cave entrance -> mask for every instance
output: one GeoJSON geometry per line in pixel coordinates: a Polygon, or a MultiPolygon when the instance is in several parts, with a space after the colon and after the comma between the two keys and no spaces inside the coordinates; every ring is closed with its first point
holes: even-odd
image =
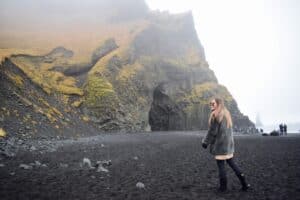
{"type": "Polygon", "coordinates": [[[177,106],[172,100],[169,96],[166,91],[166,88],[169,86],[165,83],[161,83],[154,89],[153,96],[153,100],[149,113],[149,124],[151,128],[151,131],[159,131],[180,130],[184,130],[185,128],[185,124],[183,119],[185,119],[184,114],[177,106]]]}

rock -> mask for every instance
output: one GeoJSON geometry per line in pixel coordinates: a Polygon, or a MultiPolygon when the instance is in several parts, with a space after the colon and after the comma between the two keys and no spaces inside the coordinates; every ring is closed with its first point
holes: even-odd
{"type": "Polygon", "coordinates": [[[44,57],[44,62],[48,62],[48,63],[52,62],[57,58],[71,58],[74,54],[74,52],[63,47],[64,46],[59,46],[55,48],[50,52],[50,53],[45,56],[44,57]]]}
{"type": "Polygon", "coordinates": [[[5,165],[4,164],[0,164],[0,167],[4,167],[5,165]]]}
{"type": "Polygon", "coordinates": [[[36,151],[37,150],[36,147],[32,146],[31,145],[30,151],[36,151]]]}
{"type": "Polygon", "coordinates": [[[102,161],[97,161],[97,164],[100,165],[104,166],[108,166],[112,165],[112,164],[111,160],[104,160],[102,161]]]}
{"type": "Polygon", "coordinates": [[[104,172],[108,173],[109,172],[108,169],[105,168],[101,165],[99,165],[97,171],[98,172],[104,172]]]}
{"type": "Polygon", "coordinates": [[[12,146],[14,146],[16,141],[16,139],[14,138],[9,138],[11,139],[7,140],[7,145],[12,146]]]}
{"type": "Polygon", "coordinates": [[[15,172],[11,172],[10,175],[13,176],[15,175],[15,172]]]}
{"type": "Polygon", "coordinates": [[[19,141],[18,139],[18,145],[22,145],[24,142],[24,141],[20,139],[19,141]]]}
{"type": "Polygon", "coordinates": [[[60,163],[60,167],[64,168],[68,168],[68,164],[60,163]]]}
{"type": "Polygon", "coordinates": [[[145,187],[145,186],[142,182],[138,182],[136,185],[136,187],[140,189],[144,189],[145,187]]]}
{"type": "Polygon", "coordinates": [[[105,160],[103,161],[97,161],[97,163],[95,167],[97,167],[97,172],[106,172],[107,174],[108,170],[109,169],[104,168],[110,166],[112,164],[111,161],[112,160],[105,160]]]}
{"type": "Polygon", "coordinates": [[[136,156],[133,157],[134,160],[138,160],[138,157],[136,156]]]}
{"type": "Polygon", "coordinates": [[[8,158],[11,158],[16,156],[16,154],[10,150],[6,150],[8,149],[5,150],[1,152],[0,153],[2,155],[3,155],[8,158]]]}
{"type": "Polygon", "coordinates": [[[37,166],[41,166],[42,165],[39,161],[35,161],[35,165],[37,166]]]}
{"type": "Polygon", "coordinates": [[[92,169],[94,169],[94,167],[93,167],[89,158],[84,158],[83,161],[83,166],[87,166],[92,169]]]}
{"type": "Polygon", "coordinates": [[[101,46],[94,50],[93,54],[92,55],[91,62],[94,64],[100,59],[104,56],[106,55],[117,48],[118,48],[118,46],[113,38],[109,38],[111,39],[107,39],[101,46]]]}
{"type": "Polygon", "coordinates": [[[49,147],[48,152],[56,152],[56,149],[54,148],[50,148],[49,147]]]}
{"type": "Polygon", "coordinates": [[[280,135],[278,131],[274,130],[270,133],[270,136],[279,136],[280,135]]]}
{"type": "Polygon", "coordinates": [[[19,167],[26,170],[32,169],[32,166],[25,164],[20,164],[19,167]]]}

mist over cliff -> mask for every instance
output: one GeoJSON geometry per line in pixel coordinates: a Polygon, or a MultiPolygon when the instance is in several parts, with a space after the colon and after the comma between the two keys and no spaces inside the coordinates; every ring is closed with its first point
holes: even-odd
{"type": "Polygon", "coordinates": [[[81,127],[76,134],[83,134],[89,130],[89,126],[102,131],[138,131],[161,130],[192,130],[207,129],[207,124],[209,112],[209,101],[212,96],[221,96],[232,114],[235,130],[249,130],[255,128],[253,123],[239,111],[237,103],[225,86],[219,84],[214,73],[210,68],[205,58],[204,49],[196,33],[191,12],[173,15],[166,12],[151,11],[143,0],[96,1],[92,0],[82,1],[35,1],[31,0],[17,1],[9,1],[5,0],[1,3],[0,26],[4,28],[0,35],[0,53],[2,62],[0,67],[1,83],[1,125],[10,132],[20,132],[23,126],[27,127],[29,131],[24,132],[40,134],[44,132],[71,134],[76,128],[81,127]]]}

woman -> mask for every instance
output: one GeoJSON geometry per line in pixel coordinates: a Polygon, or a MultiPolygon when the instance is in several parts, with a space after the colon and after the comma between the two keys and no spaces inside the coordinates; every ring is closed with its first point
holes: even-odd
{"type": "Polygon", "coordinates": [[[209,144],[210,146],[210,153],[214,155],[216,160],[219,171],[220,186],[218,190],[222,192],[227,191],[227,180],[225,168],[225,163],[226,161],[233,170],[239,179],[241,183],[243,192],[245,191],[251,186],[246,183],[245,176],[240,170],[234,162],[233,158],[234,148],[234,143],[232,131],[232,121],[230,113],[226,108],[222,99],[218,98],[213,98],[210,103],[211,113],[209,119],[209,128],[208,132],[206,136],[202,141],[202,147],[206,149],[209,144]]]}

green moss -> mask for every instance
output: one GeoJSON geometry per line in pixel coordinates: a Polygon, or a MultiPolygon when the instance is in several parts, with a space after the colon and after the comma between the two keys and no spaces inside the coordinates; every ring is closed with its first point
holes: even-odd
{"type": "Polygon", "coordinates": [[[117,80],[124,81],[128,80],[129,79],[130,79],[135,76],[138,72],[139,71],[143,69],[143,67],[140,63],[136,62],[135,63],[128,65],[124,65],[120,71],[118,75],[117,80]]]}
{"type": "Polygon", "coordinates": [[[5,137],[7,134],[5,130],[1,128],[0,129],[0,137],[5,137]]]}
{"type": "Polygon", "coordinates": [[[7,73],[8,76],[13,82],[17,87],[22,88],[24,84],[24,81],[22,77],[18,75],[10,73],[7,73]]]}
{"type": "Polygon", "coordinates": [[[205,83],[194,85],[193,89],[191,91],[180,98],[178,98],[178,102],[187,102],[199,104],[204,105],[204,104],[208,104],[210,100],[210,98],[215,97],[219,97],[223,98],[225,102],[230,102],[234,99],[233,98],[226,88],[227,87],[225,87],[214,82],[205,82],[205,83]]]}
{"type": "Polygon", "coordinates": [[[83,93],[82,89],[76,87],[61,85],[58,86],[54,88],[58,91],[56,92],[59,92],[63,94],[70,95],[74,95],[83,96],[84,93],[83,93]]]}
{"type": "Polygon", "coordinates": [[[97,107],[110,106],[114,106],[114,104],[117,100],[117,97],[113,88],[112,84],[110,83],[106,80],[101,77],[94,75],[90,75],[87,82],[85,89],[86,89],[86,96],[85,103],[88,107],[92,107],[96,108],[97,107]]]}
{"type": "Polygon", "coordinates": [[[82,96],[83,92],[81,88],[76,87],[76,80],[72,77],[67,77],[62,74],[63,73],[52,71],[48,71],[48,67],[42,67],[38,65],[40,64],[34,62],[28,58],[22,57],[15,57],[11,59],[16,65],[20,67],[27,76],[32,79],[33,82],[38,85],[48,94],[55,92],[68,95],[75,95],[82,96]]]}
{"type": "Polygon", "coordinates": [[[79,101],[74,101],[71,105],[76,108],[80,107],[83,102],[82,100],[77,100],[79,101]]]}

